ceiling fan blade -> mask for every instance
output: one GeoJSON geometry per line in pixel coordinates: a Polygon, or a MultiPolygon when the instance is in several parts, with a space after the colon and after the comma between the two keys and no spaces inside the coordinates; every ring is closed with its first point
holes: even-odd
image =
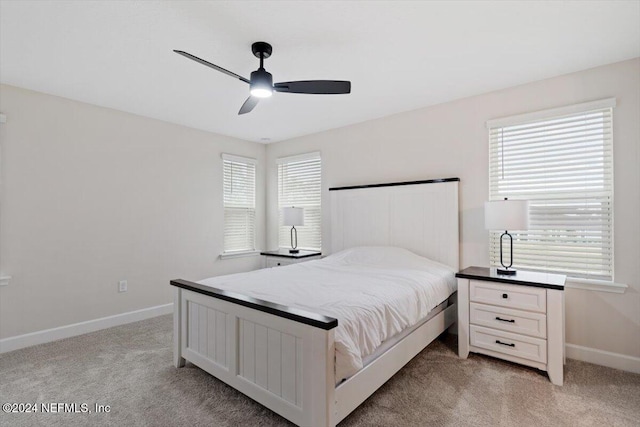
{"type": "Polygon", "coordinates": [[[247,83],[251,83],[249,80],[241,76],[214,64],[202,59],[183,51],[178,50],[174,50],[174,52],[187,58],[214,69],[235,78],[247,83]]]}
{"type": "Polygon", "coordinates": [[[238,113],[238,115],[240,115],[248,113],[252,111],[258,103],[260,99],[260,98],[252,96],[250,96],[243,104],[241,108],[238,113]]]}
{"type": "Polygon", "coordinates": [[[348,94],[351,90],[351,81],[311,80],[309,81],[299,81],[275,83],[273,86],[275,91],[282,92],[308,94],[348,94]]]}

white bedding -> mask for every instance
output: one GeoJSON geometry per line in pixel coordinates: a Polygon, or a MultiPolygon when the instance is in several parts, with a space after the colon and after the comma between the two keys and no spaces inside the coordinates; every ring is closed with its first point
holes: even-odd
{"type": "Polygon", "coordinates": [[[336,351],[336,383],[351,376],[363,367],[363,359],[372,354],[387,339],[415,324],[427,315],[429,311],[447,299],[456,289],[456,282],[452,268],[414,254],[408,250],[392,247],[361,247],[344,250],[320,260],[280,267],[211,278],[198,282],[215,288],[231,290],[249,296],[337,318],[338,326],[335,331],[336,351]]]}

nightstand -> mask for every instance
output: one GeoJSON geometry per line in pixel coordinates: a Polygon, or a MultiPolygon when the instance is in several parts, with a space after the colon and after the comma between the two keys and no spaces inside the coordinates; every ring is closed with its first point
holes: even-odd
{"type": "Polygon", "coordinates": [[[289,265],[321,258],[321,252],[317,251],[301,250],[297,253],[293,254],[286,249],[280,249],[278,250],[261,252],[261,255],[265,256],[265,264],[266,268],[289,265]]]}
{"type": "Polygon", "coordinates": [[[563,385],[564,345],[564,275],[522,271],[510,276],[498,275],[495,268],[469,267],[456,274],[458,282],[458,316],[459,356],[466,359],[471,352],[484,354],[546,371],[552,383],[556,385],[563,385]]]}

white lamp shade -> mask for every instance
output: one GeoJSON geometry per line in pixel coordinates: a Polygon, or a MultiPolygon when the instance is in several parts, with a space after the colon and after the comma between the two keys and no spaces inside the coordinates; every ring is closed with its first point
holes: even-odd
{"type": "Polygon", "coordinates": [[[503,200],[499,201],[487,201],[484,206],[485,218],[485,229],[492,230],[527,230],[529,227],[529,203],[525,200],[503,200]]]}
{"type": "Polygon", "coordinates": [[[288,207],[284,207],[283,210],[283,226],[304,226],[304,208],[288,207]]]}

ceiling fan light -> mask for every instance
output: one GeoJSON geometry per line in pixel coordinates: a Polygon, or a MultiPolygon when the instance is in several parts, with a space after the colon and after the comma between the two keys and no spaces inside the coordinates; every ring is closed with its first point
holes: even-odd
{"type": "Polygon", "coordinates": [[[270,88],[259,87],[255,87],[250,90],[251,95],[255,97],[262,98],[266,98],[272,96],[272,89],[270,88]]]}
{"type": "Polygon", "coordinates": [[[251,73],[250,86],[250,91],[251,95],[256,97],[263,98],[270,97],[273,92],[273,80],[272,75],[263,68],[259,68],[259,69],[251,73]]]}

